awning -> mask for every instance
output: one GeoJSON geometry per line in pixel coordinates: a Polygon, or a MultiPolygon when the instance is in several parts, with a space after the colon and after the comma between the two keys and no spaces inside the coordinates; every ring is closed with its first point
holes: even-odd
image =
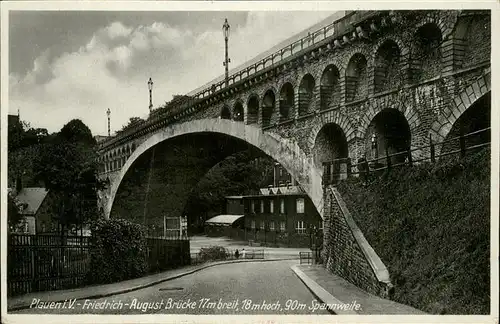
{"type": "Polygon", "coordinates": [[[210,225],[223,225],[227,226],[231,225],[236,221],[241,218],[245,216],[243,215],[218,215],[214,217],[205,221],[205,224],[210,225]]]}

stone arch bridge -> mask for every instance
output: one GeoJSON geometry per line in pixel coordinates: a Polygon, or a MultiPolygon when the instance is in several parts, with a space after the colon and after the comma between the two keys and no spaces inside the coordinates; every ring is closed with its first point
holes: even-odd
{"type": "MultiPolygon", "coordinates": [[[[129,218],[145,221],[163,215],[181,216],[189,191],[209,169],[227,156],[240,150],[250,148],[257,154],[265,154],[280,162],[297,180],[311,198],[319,212],[323,217],[323,163],[345,157],[355,161],[362,157],[372,158],[380,152],[396,152],[413,149],[414,158],[427,158],[430,153],[428,149],[418,149],[431,141],[440,142],[464,130],[470,131],[490,127],[490,11],[449,11],[379,11],[347,12],[343,17],[230,76],[228,86],[223,81],[192,95],[179,97],[163,107],[153,111],[148,119],[100,143],[100,176],[110,180],[109,190],[101,193],[100,203],[106,216],[125,215],[129,218]],[[372,149],[372,137],[377,143],[376,149],[372,149]]],[[[443,148],[437,145],[438,154],[443,148]]]]}

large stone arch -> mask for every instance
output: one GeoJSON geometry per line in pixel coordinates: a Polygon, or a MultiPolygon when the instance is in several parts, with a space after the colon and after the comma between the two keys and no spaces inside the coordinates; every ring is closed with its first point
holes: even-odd
{"type": "MultiPolygon", "coordinates": [[[[461,115],[479,99],[491,91],[490,70],[486,74],[479,78],[468,86],[451,101],[450,105],[447,105],[432,124],[429,133],[434,142],[439,142],[445,139],[448,135],[456,121],[460,118],[461,115]]],[[[440,145],[435,152],[438,156],[440,153],[440,145]]]]}
{"type": "Polygon", "coordinates": [[[266,133],[257,127],[246,125],[242,123],[220,119],[206,119],[202,120],[196,120],[180,124],[173,125],[154,134],[145,141],[135,150],[122,168],[120,169],[111,185],[108,196],[105,202],[105,214],[108,219],[113,206],[114,200],[121,183],[128,171],[136,160],[148,150],[165,141],[179,137],[184,135],[206,133],[214,133],[226,135],[243,141],[256,148],[277,161],[295,178],[309,196],[317,209],[319,213],[323,218],[323,207],[321,178],[310,157],[305,154],[296,142],[281,137],[275,134],[266,133]]]}
{"type": "MultiPolygon", "coordinates": [[[[411,134],[415,134],[422,124],[421,120],[417,111],[412,105],[410,100],[405,100],[405,98],[396,97],[398,98],[390,98],[390,100],[387,98],[377,100],[373,102],[367,108],[365,113],[360,120],[359,131],[359,137],[364,138],[367,130],[370,124],[377,114],[381,112],[385,109],[395,109],[401,112],[406,119],[408,123],[410,130],[411,134]]],[[[411,148],[413,149],[416,148],[414,138],[416,137],[412,136],[411,148]]]]}
{"type": "Polygon", "coordinates": [[[343,131],[345,135],[346,139],[348,143],[356,137],[356,128],[351,122],[347,116],[337,111],[333,111],[326,114],[322,115],[312,128],[309,134],[307,141],[307,148],[310,153],[315,142],[317,136],[320,130],[327,124],[337,124],[343,131]]]}

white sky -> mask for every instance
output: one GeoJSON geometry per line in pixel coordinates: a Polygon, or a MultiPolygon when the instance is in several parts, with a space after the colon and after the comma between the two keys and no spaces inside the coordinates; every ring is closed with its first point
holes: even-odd
{"type": "Polygon", "coordinates": [[[334,12],[271,12],[73,12],[11,12],[9,18],[9,113],[16,114],[20,109],[21,119],[29,122],[32,127],[47,128],[49,132],[59,131],[66,122],[79,117],[91,130],[94,135],[107,133],[106,109],[111,108],[112,132],[122,127],[131,116],[147,116],[149,103],[147,83],[149,76],[154,80],[153,105],[157,107],[170,100],[174,94],[185,94],[223,74],[224,44],[221,27],[226,16],[231,26],[229,45],[230,67],[235,67],[310,26],[330,16],[334,12]]]}

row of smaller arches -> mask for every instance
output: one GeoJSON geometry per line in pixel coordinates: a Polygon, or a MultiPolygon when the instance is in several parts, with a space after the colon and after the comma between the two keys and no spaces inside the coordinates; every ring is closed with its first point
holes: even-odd
{"type": "Polygon", "coordinates": [[[321,111],[338,107],[343,103],[347,103],[367,98],[368,94],[374,94],[395,89],[400,85],[422,81],[439,75],[443,69],[441,44],[443,40],[440,28],[434,23],[427,23],[420,27],[415,34],[414,44],[406,47],[399,41],[388,38],[382,42],[375,52],[373,59],[368,60],[363,53],[354,53],[343,67],[339,68],[336,64],[330,64],[324,68],[321,74],[315,77],[310,73],[304,74],[297,86],[292,85],[293,81],[286,82],[279,90],[268,89],[261,98],[256,94],[250,95],[245,105],[241,99],[237,100],[232,109],[228,106],[224,106],[220,113],[220,118],[238,121],[244,121],[246,116],[246,124],[261,123],[263,127],[293,119],[297,117],[304,116],[317,110],[321,111]],[[411,48],[411,55],[406,54],[406,48],[411,48]],[[312,106],[316,102],[316,107],[312,106]]]}

